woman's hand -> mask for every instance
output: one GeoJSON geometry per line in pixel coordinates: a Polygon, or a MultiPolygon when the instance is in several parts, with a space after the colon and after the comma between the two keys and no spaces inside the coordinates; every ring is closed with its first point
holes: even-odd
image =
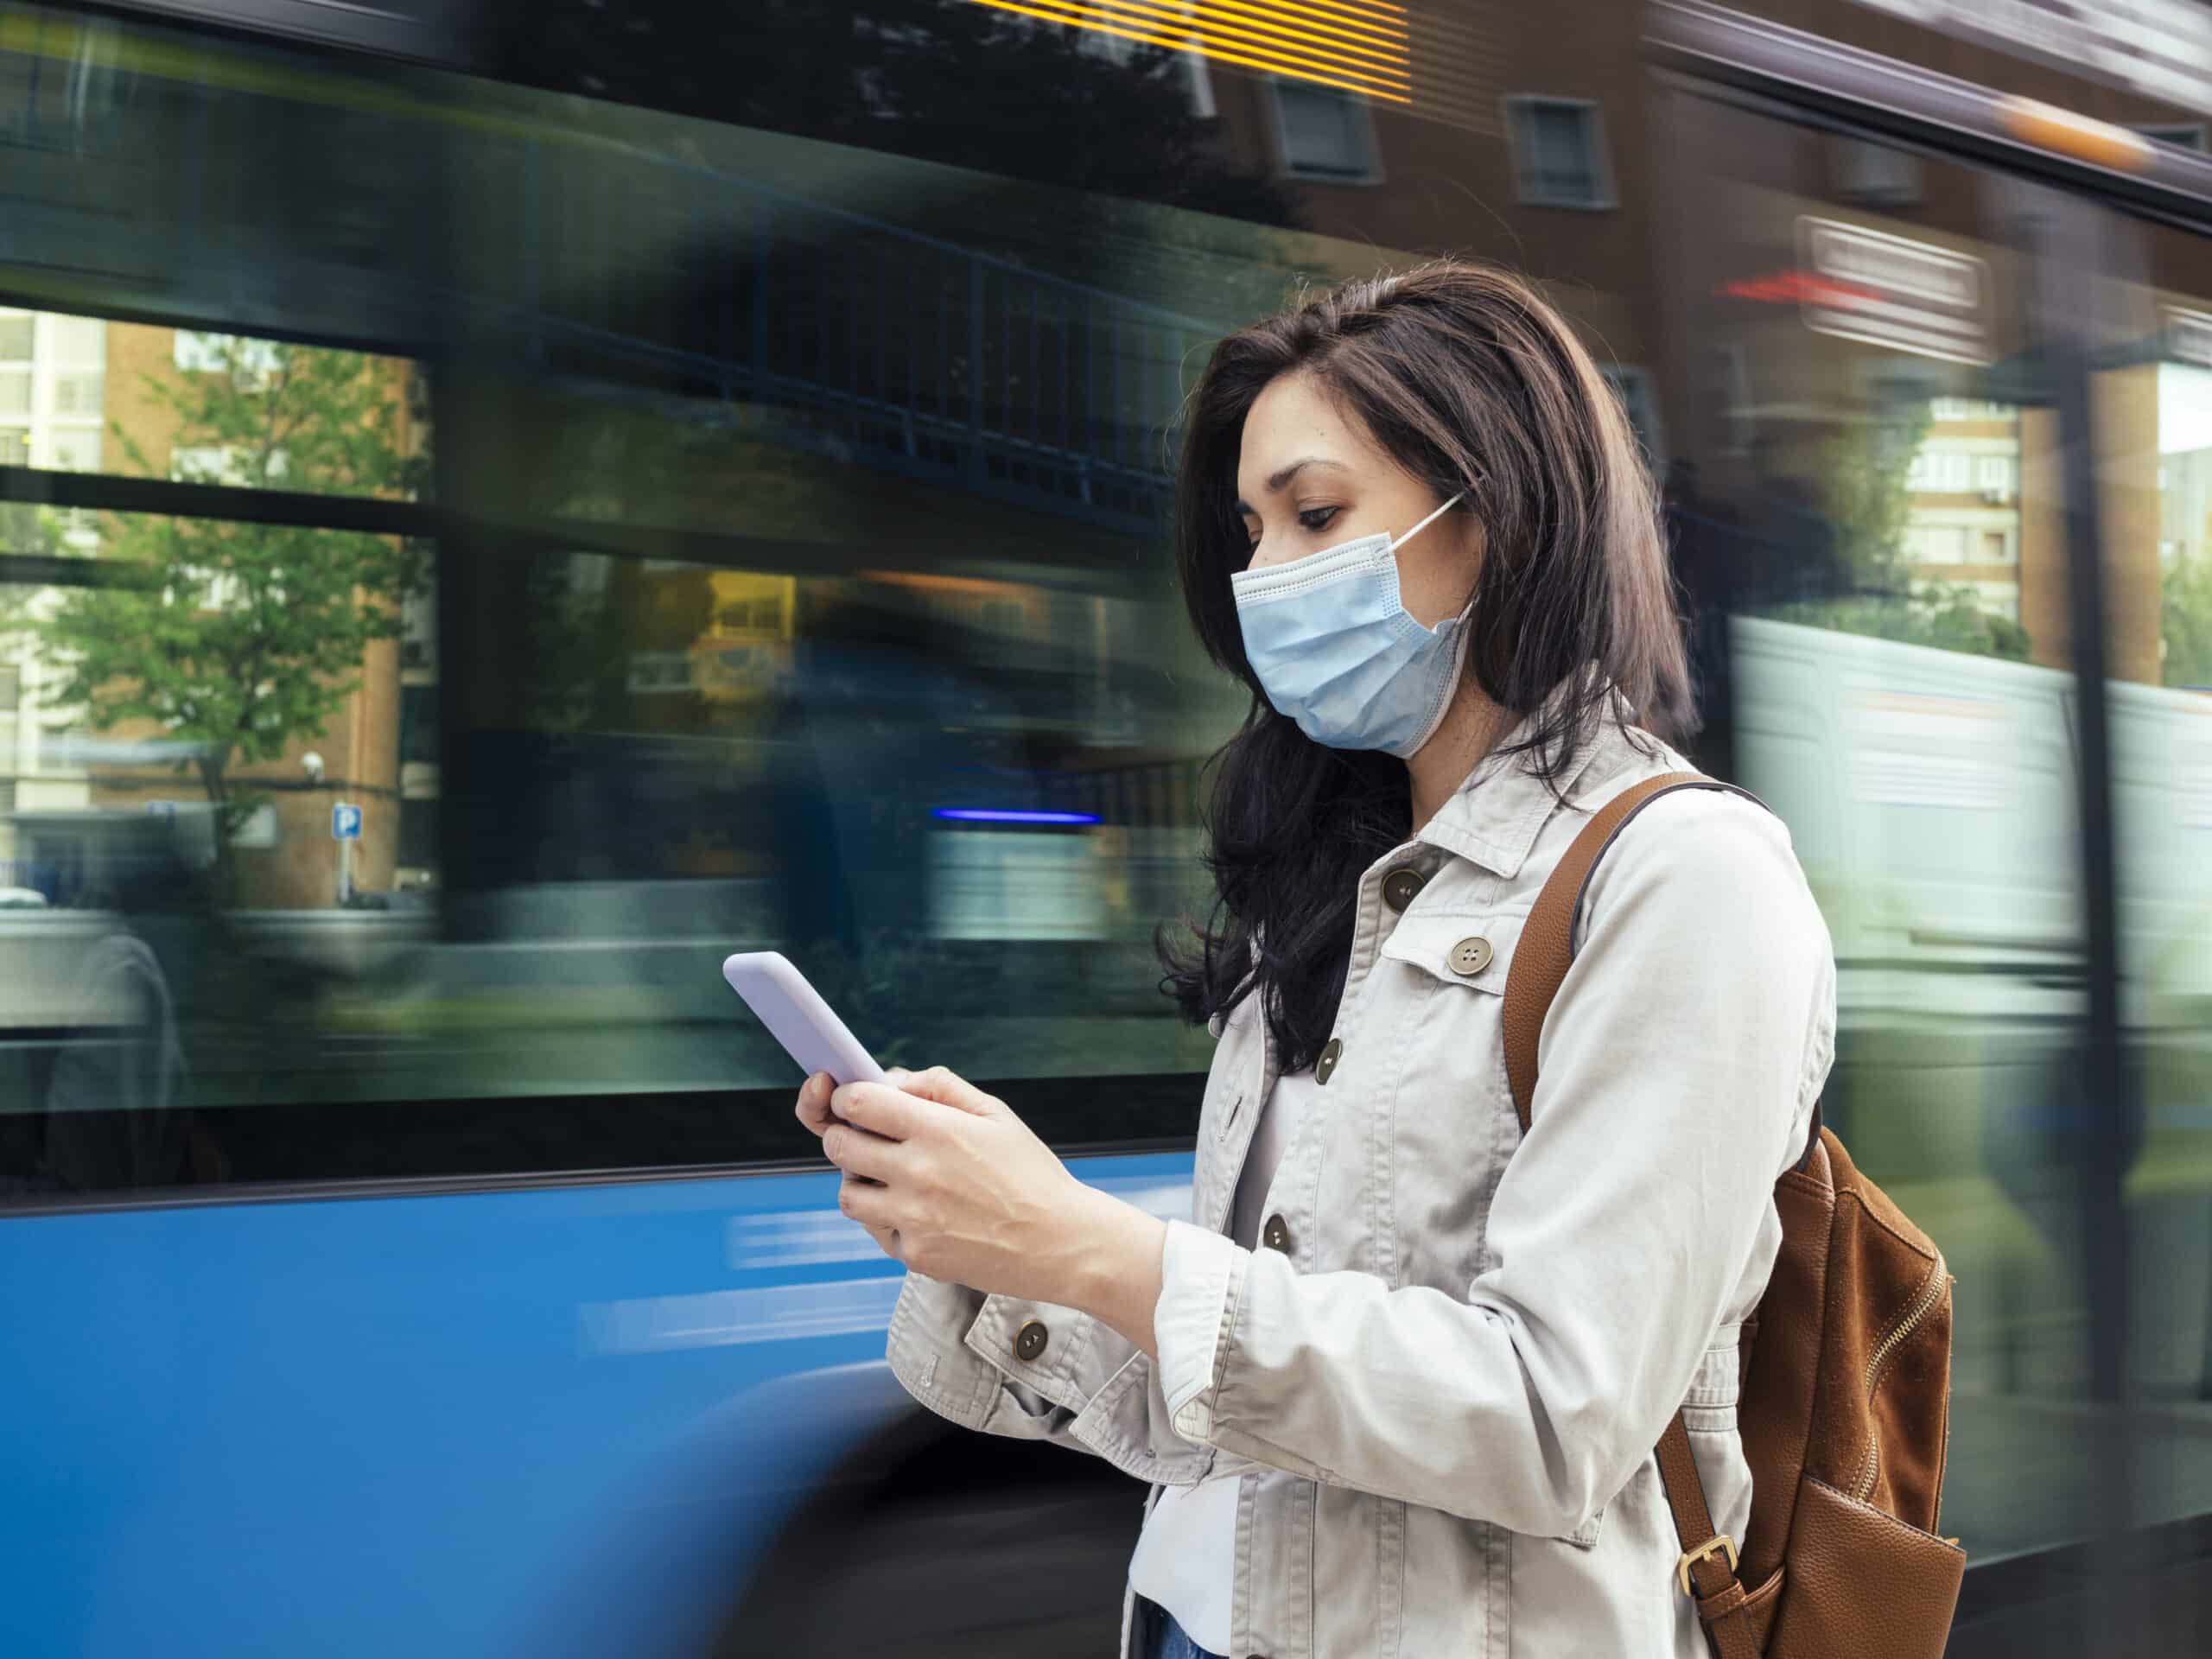
{"type": "Polygon", "coordinates": [[[839,1209],[865,1227],[886,1253],[921,1274],[992,1294],[1057,1303],[1091,1313],[1149,1350],[1152,1309],[1158,1298],[1164,1223],[1080,1182],[1006,1103],[939,1066],[923,1072],[889,1071],[885,1084],[855,1084],[833,1089],[826,1074],[810,1077],[798,1096],[798,1115],[844,1174],[839,1209]]]}

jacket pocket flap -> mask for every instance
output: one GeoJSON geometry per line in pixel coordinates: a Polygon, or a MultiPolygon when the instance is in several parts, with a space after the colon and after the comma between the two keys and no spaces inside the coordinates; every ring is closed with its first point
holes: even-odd
{"type": "Polygon", "coordinates": [[[1409,963],[1440,980],[1502,995],[1526,915],[1488,913],[1409,914],[1401,919],[1380,947],[1382,957],[1409,963]]]}

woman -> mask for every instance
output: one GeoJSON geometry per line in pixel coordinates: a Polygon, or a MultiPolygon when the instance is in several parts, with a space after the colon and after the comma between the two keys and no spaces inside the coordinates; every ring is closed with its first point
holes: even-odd
{"type": "Polygon", "coordinates": [[[1738,797],[1675,793],[1635,819],[1599,866],[1580,914],[1578,957],[1547,1019],[1532,1131],[1521,1137],[1503,1063],[1500,995],[1534,895],[1591,811],[1634,781],[1685,766],[1652,732],[1687,723],[1686,664],[1652,486],[1621,410],[1571,329],[1525,281],[1450,261],[1344,287],[1223,340],[1191,397],[1180,461],[1179,560],[1191,618],[1214,658],[1253,689],[1252,714],[1222,756],[1210,828],[1219,908],[1187,955],[1162,944],[1173,995],[1218,1038],[1199,1120],[1192,1223],[1164,1223],[1077,1182],[1007,1106],[941,1069],[837,1090],[810,1078],[798,1112],[845,1174],[840,1206],[911,1269],[888,1336],[891,1365],[918,1401],[965,1427],[1087,1449],[1154,1486],[1125,1603],[1124,1655],[1323,1659],[1461,1653],[1696,1656],[1704,1651],[1651,1448],[1683,1408],[1718,1528],[1741,1536],[1751,1487],[1734,1422],[1739,1326],[1758,1303],[1780,1240],[1771,1186],[1802,1151],[1833,1049],[1834,969],[1827,934],[1779,822],[1738,797]]]}

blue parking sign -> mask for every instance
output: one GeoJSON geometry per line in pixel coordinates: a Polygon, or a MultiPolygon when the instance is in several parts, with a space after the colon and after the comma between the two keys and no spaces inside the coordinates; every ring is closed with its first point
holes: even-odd
{"type": "Polygon", "coordinates": [[[340,841],[353,841],[360,839],[362,832],[363,811],[361,807],[354,804],[335,803],[332,809],[332,834],[334,839],[340,841]]]}

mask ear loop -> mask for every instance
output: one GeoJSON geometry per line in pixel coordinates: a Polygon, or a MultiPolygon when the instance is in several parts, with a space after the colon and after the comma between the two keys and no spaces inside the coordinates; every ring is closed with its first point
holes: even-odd
{"type": "MultiPolygon", "coordinates": [[[[1393,553],[1465,497],[1465,490],[1457,493],[1391,544],[1393,553]]],[[[1464,626],[1471,620],[1476,596],[1471,593],[1467,602],[1456,619],[1464,626]]]]}
{"type": "Polygon", "coordinates": [[[1402,536],[1395,539],[1391,544],[1392,551],[1403,545],[1457,503],[1465,494],[1464,491],[1455,493],[1402,536]]]}

